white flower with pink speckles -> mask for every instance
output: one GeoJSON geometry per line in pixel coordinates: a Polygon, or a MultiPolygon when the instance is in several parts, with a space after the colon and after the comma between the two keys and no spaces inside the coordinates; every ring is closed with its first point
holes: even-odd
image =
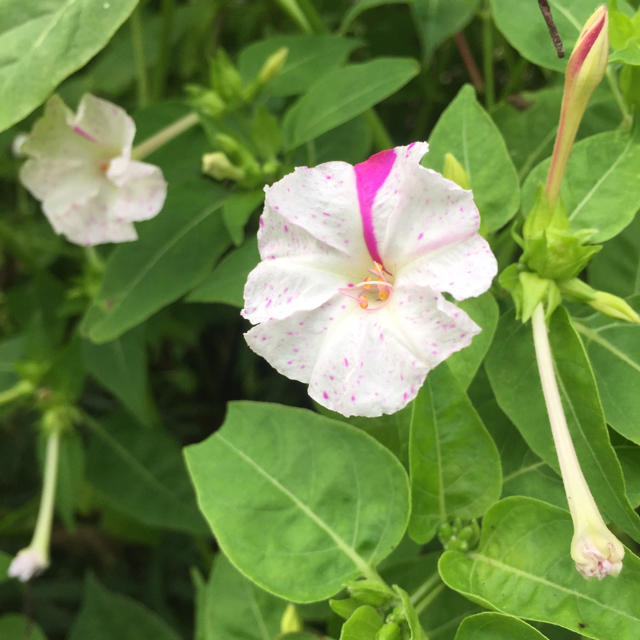
{"type": "Polygon", "coordinates": [[[478,233],[479,215],[470,192],[419,164],[429,145],[422,142],[381,152],[355,166],[342,162],[329,162],[313,168],[299,168],[265,190],[266,198],[258,237],[261,260],[246,282],[244,317],[256,325],[244,335],[250,347],[286,377],[308,383],[310,396],[324,406],[345,415],[377,416],[398,411],[415,397],[429,371],[453,353],[467,346],[480,329],[464,312],[442,296],[443,290],[459,300],[486,292],[498,268],[487,242],[478,233]]]}
{"type": "Polygon", "coordinates": [[[46,103],[44,115],[36,123],[32,131],[20,147],[20,151],[29,158],[21,168],[20,179],[29,191],[42,202],[42,208],[55,231],[74,243],[86,246],[109,242],[122,242],[138,239],[132,222],[152,218],[162,209],[166,195],[166,183],[160,169],[156,166],[131,160],[132,143],[135,133],[135,124],[122,108],[87,93],[81,100],[76,114],[70,111],[58,96],[54,96],[46,103]]]}

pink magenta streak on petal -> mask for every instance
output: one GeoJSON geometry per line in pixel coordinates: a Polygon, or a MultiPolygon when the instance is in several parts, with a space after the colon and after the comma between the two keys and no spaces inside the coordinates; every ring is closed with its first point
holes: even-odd
{"type": "Polygon", "coordinates": [[[96,142],[96,140],[89,134],[81,128],[78,125],[74,126],[73,127],[74,132],[75,132],[91,142],[96,142]]]}
{"type": "Polygon", "coordinates": [[[367,160],[354,166],[359,205],[362,221],[364,238],[367,248],[372,259],[382,265],[383,261],[379,253],[373,225],[372,208],[376,196],[389,174],[396,159],[396,153],[394,149],[389,149],[378,153],[372,156],[367,160]]]}

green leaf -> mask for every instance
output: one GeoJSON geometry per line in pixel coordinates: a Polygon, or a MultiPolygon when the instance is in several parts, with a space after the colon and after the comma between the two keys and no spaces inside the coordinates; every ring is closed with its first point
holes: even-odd
{"type": "MultiPolygon", "coordinates": [[[[640,539],[640,519],[630,505],[625,492],[625,485],[620,464],[611,445],[596,385],[588,358],[565,310],[561,306],[552,317],[549,333],[558,384],[570,432],[582,469],[596,501],[603,513],[635,539],[640,539]]],[[[559,469],[539,380],[530,326],[516,321],[512,311],[501,318],[495,339],[486,361],[486,369],[499,406],[517,427],[531,449],[554,470],[559,469]]]]}
{"type": "Polygon", "coordinates": [[[447,360],[447,365],[458,382],[464,390],[468,387],[478,370],[492,342],[499,319],[499,311],[497,303],[490,292],[486,292],[485,294],[456,303],[456,305],[465,311],[482,330],[480,334],[475,336],[470,346],[451,355],[447,360]]]}
{"type": "Polygon", "coordinates": [[[98,583],[90,574],[85,583],[84,599],[80,612],[73,625],[68,640],[120,640],[139,640],[143,638],[152,638],[156,640],[179,640],[179,636],[158,615],[132,599],[110,591],[98,583]]]}
{"type": "Polygon", "coordinates": [[[136,0],[111,0],[106,8],[103,3],[92,0],[74,0],[47,2],[40,0],[4,0],[0,20],[0,94],[11,99],[4,99],[0,107],[0,132],[23,118],[47,98],[60,81],[81,67],[103,47],[136,6],[136,0]]]}
{"type": "Polygon", "coordinates": [[[564,70],[575,43],[586,21],[599,5],[602,4],[601,0],[549,0],[549,5],[566,53],[565,58],[558,58],[546,25],[537,3],[525,2],[518,6],[518,11],[514,11],[513,0],[491,0],[491,7],[496,26],[508,41],[521,55],[537,65],[558,71],[564,70]]]}
{"type": "MultiPolygon", "coordinates": [[[[640,144],[624,132],[605,132],[582,140],[573,146],[561,187],[561,197],[569,218],[571,230],[595,229],[596,233],[588,240],[592,243],[600,243],[620,233],[633,219],[639,207],[640,195],[640,144]]],[[[522,210],[528,213],[533,206],[538,185],[545,180],[551,159],[547,158],[533,169],[524,183],[522,193],[522,210]]]]}
{"type": "Polygon", "coordinates": [[[372,570],[399,542],[406,528],[409,508],[408,482],[404,470],[396,458],[369,436],[356,429],[305,410],[272,404],[234,402],[229,404],[228,413],[222,428],[203,442],[184,449],[188,468],[196,488],[199,504],[212,529],[221,548],[237,568],[260,586],[284,598],[298,602],[310,602],[325,599],[337,593],[344,583],[361,575],[371,576],[372,570]]]}
{"type": "MultiPolygon", "coordinates": [[[[638,420],[640,413],[640,397],[638,393],[640,386],[640,325],[614,321],[610,318],[601,314],[596,314],[573,323],[585,342],[594,371],[607,422],[618,432],[636,444],[640,444],[640,424],[638,420]]],[[[632,306],[638,310],[640,302],[640,296],[635,296],[632,300],[632,306]]]]}
{"type": "Polygon", "coordinates": [[[0,583],[1,583],[9,579],[7,572],[13,558],[12,556],[0,550],[0,583]]]}
{"type": "Polygon", "coordinates": [[[244,238],[244,228],[251,215],[262,202],[265,198],[262,189],[253,191],[247,191],[231,194],[224,203],[222,211],[223,220],[234,244],[238,246],[242,245],[244,238]]]}
{"type": "Polygon", "coordinates": [[[411,431],[410,450],[412,496],[412,509],[409,532],[414,541],[421,543],[429,541],[435,534],[439,525],[455,517],[471,519],[481,516],[491,504],[500,497],[501,473],[499,455],[495,445],[469,400],[445,364],[430,372],[414,403],[411,431]]]}
{"type": "Polygon", "coordinates": [[[101,345],[97,345],[89,341],[83,341],[84,360],[87,370],[100,384],[116,396],[131,413],[144,425],[148,425],[152,422],[152,418],[147,379],[147,358],[144,331],[136,329],[128,332],[116,339],[101,345]]]}
{"type": "Polygon", "coordinates": [[[587,581],[575,569],[569,553],[573,529],[570,515],[564,510],[530,498],[514,497],[499,501],[484,517],[480,546],[477,550],[466,555],[456,551],[445,551],[439,563],[440,574],[447,585],[484,606],[507,614],[566,627],[581,635],[602,640],[610,638],[613,628],[616,640],[635,640],[640,623],[637,605],[637,594],[640,587],[640,559],[627,551],[622,572],[617,578],[600,581],[587,581]]]}
{"type": "Polygon", "coordinates": [[[258,588],[234,568],[224,555],[218,553],[208,582],[198,587],[198,608],[196,613],[197,627],[201,632],[196,640],[220,640],[224,638],[243,638],[243,640],[260,640],[277,637],[280,630],[280,622],[287,603],[258,588]]]}
{"type": "Polygon", "coordinates": [[[0,342],[0,392],[8,389],[18,383],[19,379],[15,369],[15,363],[22,358],[24,349],[24,338],[20,334],[6,339],[0,342]]]}
{"type": "Polygon", "coordinates": [[[137,242],[118,246],[109,257],[102,286],[82,323],[82,329],[93,342],[101,343],[115,339],[191,289],[206,273],[228,245],[229,241],[220,213],[225,195],[223,191],[203,179],[192,183],[181,183],[170,190],[164,209],[157,218],[138,226],[139,238],[137,242]]]}
{"type": "Polygon", "coordinates": [[[256,238],[251,238],[241,247],[230,252],[215,268],[186,298],[187,302],[223,303],[240,308],[244,307],[243,291],[249,272],[256,266],[260,259],[258,251],[256,238]]]}
{"type": "Polygon", "coordinates": [[[380,57],[366,63],[350,65],[329,71],[313,84],[305,94],[286,112],[283,124],[283,133],[285,141],[285,149],[292,149],[352,119],[396,92],[418,73],[419,67],[415,60],[408,58],[384,58],[380,57]]]}
{"type": "Polygon", "coordinates": [[[382,625],[382,620],[376,609],[368,605],[363,605],[357,609],[344,624],[340,636],[340,640],[375,640],[378,631],[382,625]]]}
{"type": "Polygon", "coordinates": [[[622,62],[631,65],[640,65],[640,11],[637,11],[632,18],[619,10],[617,4],[617,0],[611,0],[609,4],[609,33],[612,47],[614,50],[610,57],[611,62],[622,62]]]}
{"type": "Polygon", "coordinates": [[[93,420],[88,422],[92,436],[87,453],[87,479],[110,506],[147,525],[198,534],[206,533],[207,528],[196,507],[194,496],[178,446],[168,434],[158,428],[154,430],[152,437],[148,431],[140,429],[122,414],[118,414],[101,424],[93,420]]]}
{"type": "Polygon", "coordinates": [[[397,585],[394,585],[394,590],[399,597],[400,598],[402,614],[408,626],[410,634],[409,636],[409,640],[427,640],[427,637],[420,623],[418,616],[409,596],[408,593],[397,585]]]}
{"type": "MultiPolygon", "coordinates": [[[[340,160],[353,164],[360,162],[369,155],[372,142],[372,132],[365,116],[361,115],[320,136],[314,142],[317,163],[340,160]]],[[[304,164],[307,159],[298,162],[295,164],[304,164]]]]}
{"type": "Polygon", "coordinates": [[[518,209],[520,201],[519,183],[516,171],[500,132],[489,116],[476,99],[474,89],[469,85],[465,85],[441,115],[429,138],[430,149],[424,160],[424,165],[442,172],[445,153],[452,153],[464,168],[469,178],[475,201],[479,209],[484,227],[488,231],[494,231],[501,227],[513,217],[518,209]]]}
{"type": "Polygon", "coordinates": [[[545,636],[528,624],[518,618],[498,613],[480,613],[467,618],[461,623],[454,640],[512,640],[516,638],[520,640],[545,640],[545,636]]]}
{"type": "Polygon", "coordinates": [[[282,47],[287,47],[288,53],[284,66],[278,75],[268,83],[265,90],[269,95],[280,96],[296,95],[305,91],[322,75],[328,71],[340,66],[345,62],[351,51],[360,46],[360,42],[355,39],[329,35],[294,35],[290,36],[277,36],[252,43],[240,52],[238,59],[238,68],[245,81],[249,82],[255,79],[267,58],[282,47]]]}
{"type": "Polygon", "coordinates": [[[356,0],[346,13],[343,18],[339,28],[339,33],[343,34],[347,32],[355,19],[364,12],[370,9],[385,5],[398,4],[412,4],[415,0],[356,0]]]}
{"type": "Polygon", "coordinates": [[[429,59],[437,47],[451,36],[460,31],[471,21],[479,4],[479,0],[414,0],[411,7],[419,36],[421,40],[423,51],[423,59],[429,59]]]}
{"type": "Polygon", "coordinates": [[[640,216],[636,216],[633,222],[619,234],[604,244],[603,248],[594,258],[588,267],[589,283],[592,287],[623,297],[640,293],[640,216]]]}
{"type": "Polygon", "coordinates": [[[31,619],[23,615],[15,613],[11,613],[0,616],[0,637],[4,640],[46,640],[46,637],[39,625],[31,619]]]}

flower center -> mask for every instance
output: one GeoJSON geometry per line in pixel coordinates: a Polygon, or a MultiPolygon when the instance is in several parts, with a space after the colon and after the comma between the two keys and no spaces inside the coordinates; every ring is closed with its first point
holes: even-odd
{"type": "Polygon", "coordinates": [[[347,287],[339,289],[340,293],[356,301],[362,309],[369,310],[375,310],[384,306],[388,303],[393,287],[393,278],[392,274],[385,272],[384,268],[379,262],[374,262],[373,267],[368,270],[371,276],[366,276],[361,282],[355,283],[350,283],[347,287]]]}

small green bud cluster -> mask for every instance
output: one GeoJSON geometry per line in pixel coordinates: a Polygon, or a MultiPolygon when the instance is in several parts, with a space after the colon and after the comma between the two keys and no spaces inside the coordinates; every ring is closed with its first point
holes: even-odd
{"type": "Polygon", "coordinates": [[[438,530],[438,538],[445,550],[453,550],[466,552],[476,547],[478,543],[480,530],[477,521],[464,522],[461,518],[457,517],[451,521],[442,523],[438,530]]]}

